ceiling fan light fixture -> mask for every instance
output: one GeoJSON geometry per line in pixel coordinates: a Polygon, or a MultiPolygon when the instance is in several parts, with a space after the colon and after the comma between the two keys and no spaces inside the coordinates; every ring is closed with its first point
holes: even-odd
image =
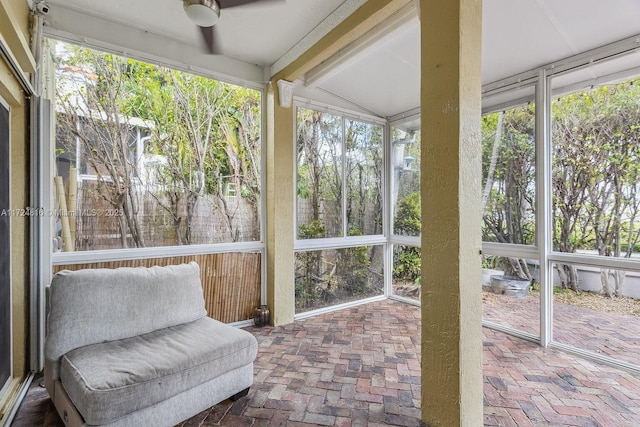
{"type": "Polygon", "coordinates": [[[220,8],[216,0],[183,0],[183,4],[185,12],[192,22],[201,27],[210,27],[216,24],[219,18],[220,12],[220,8]]]}

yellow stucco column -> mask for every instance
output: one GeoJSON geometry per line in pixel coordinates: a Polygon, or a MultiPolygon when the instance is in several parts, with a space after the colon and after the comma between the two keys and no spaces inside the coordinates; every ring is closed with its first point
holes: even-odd
{"type": "Polygon", "coordinates": [[[270,309],[272,322],[275,326],[293,322],[295,312],[294,259],[293,245],[294,203],[294,114],[293,107],[286,108],[279,105],[277,86],[275,80],[272,84],[268,84],[266,92],[267,104],[266,185],[267,251],[267,303],[270,309]]]}
{"type": "Polygon", "coordinates": [[[480,426],[483,422],[482,382],[481,277],[480,191],[481,187],[481,154],[480,131],[481,99],[481,34],[482,0],[421,0],[421,85],[422,157],[421,169],[422,211],[422,419],[429,426],[480,426]]]}

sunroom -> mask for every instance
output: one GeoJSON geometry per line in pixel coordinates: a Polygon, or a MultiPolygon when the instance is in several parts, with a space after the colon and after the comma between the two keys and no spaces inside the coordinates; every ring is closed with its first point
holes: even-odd
{"type": "Polygon", "coordinates": [[[208,315],[239,327],[253,326],[258,306],[266,307],[273,327],[389,299],[421,308],[422,383],[439,387],[422,387],[422,422],[434,425],[479,424],[482,419],[482,326],[637,375],[640,371],[639,347],[640,245],[639,146],[640,6],[632,1],[499,1],[357,0],[220,1],[219,22],[201,29],[186,15],[182,0],[144,1],[25,0],[0,2],[1,43],[5,72],[0,82],[0,99],[7,125],[3,127],[3,233],[3,294],[1,396],[3,421],[11,418],[32,377],[42,370],[46,308],[45,289],[55,272],[65,269],[176,264],[195,260],[200,266],[208,315]]]}

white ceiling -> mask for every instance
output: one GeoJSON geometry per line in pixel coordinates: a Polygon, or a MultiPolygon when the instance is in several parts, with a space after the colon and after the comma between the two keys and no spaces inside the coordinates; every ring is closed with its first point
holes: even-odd
{"type": "MultiPolygon", "coordinates": [[[[342,4],[344,0],[283,0],[260,2],[222,10],[220,19],[216,26],[216,33],[219,37],[225,56],[233,57],[252,64],[270,65],[282,56],[310,31],[342,4]]],[[[151,33],[180,41],[191,46],[202,47],[200,31],[188,18],[183,10],[182,0],[47,0],[54,13],[57,7],[63,7],[87,14],[145,30],[151,33]]]]}
{"type": "MultiPolygon", "coordinates": [[[[188,64],[195,70],[208,70],[241,82],[259,84],[284,66],[362,4],[365,0],[290,0],[223,9],[216,29],[224,56],[202,54],[200,32],[183,13],[181,0],[47,0],[52,9],[47,19],[48,30],[57,35],[98,44],[155,59],[167,59],[167,63],[188,64]]],[[[640,0],[483,0],[482,82],[488,84],[640,33],[640,0]]],[[[307,97],[323,99],[341,106],[387,118],[419,106],[420,57],[419,23],[414,13],[397,24],[358,51],[351,52],[309,79],[306,87],[300,82],[296,93],[307,97]]]]}

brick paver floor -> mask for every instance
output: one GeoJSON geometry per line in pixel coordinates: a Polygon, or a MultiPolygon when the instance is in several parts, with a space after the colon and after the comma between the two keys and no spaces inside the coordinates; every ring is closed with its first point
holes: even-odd
{"type": "MultiPolygon", "coordinates": [[[[225,401],[183,423],[179,427],[210,426],[381,426],[385,425],[420,426],[420,375],[419,352],[420,308],[399,302],[387,300],[306,319],[282,327],[248,328],[258,338],[260,349],[255,364],[255,382],[248,396],[234,403],[225,401]]],[[[609,427],[640,426],[640,378],[625,372],[584,360],[553,349],[543,349],[533,343],[484,327],[484,425],[489,426],[596,426],[609,427]]],[[[35,382],[12,425],[16,427],[62,426],[46,393],[35,382]]]]}
{"type": "MultiPolygon", "coordinates": [[[[621,313],[597,311],[593,309],[556,302],[553,307],[553,337],[555,341],[566,344],[640,366],[640,317],[621,313]]],[[[493,296],[483,303],[483,319],[539,336],[540,314],[540,303],[537,297],[530,296],[523,298],[519,298],[507,296],[493,296]]]]}

